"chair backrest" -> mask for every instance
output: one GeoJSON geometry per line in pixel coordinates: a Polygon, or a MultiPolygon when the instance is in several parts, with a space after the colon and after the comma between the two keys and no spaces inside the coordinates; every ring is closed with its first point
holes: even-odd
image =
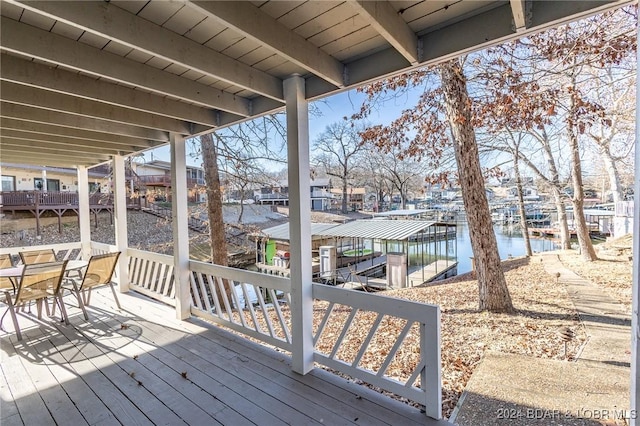
{"type": "Polygon", "coordinates": [[[13,262],[10,254],[0,254],[0,269],[10,268],[13,267],[13,262]]]}
{"type": "Polygon", "coordinates": [[[113,252],[105,254],[95,255],[90,258],[85,274],[84,274],[80,290],[102,285],[110,283],[120,254],[120,252],[113,252]]]}
{"type": "MultiPolygon", "coordinates": [[[[4,269],[13,267],[12,259],[10,254],[0,254],[0,269],[4,269]]],[[[4,278],[0,278],[0,289],[9,289],[13,288],[12,281],[8,278],[4,278]]]]}
{"type": "Polygon", "coordinates": [[[41,263],[55,262],[57,260],[53,249],[45,249],[41,250],[36,250],[20,252],[19,254],[23,264],[25,265],[41,263]]]}
{"type": "Polygon", "coordinates": [[[51,296],[57,295],[60,288],[66,267],[67,261],[32,264],[25,265],[23,270],[21,279],[18,285],[18,289],[16,294],[15,305],[23,302],[45,298],[51,296]]]}

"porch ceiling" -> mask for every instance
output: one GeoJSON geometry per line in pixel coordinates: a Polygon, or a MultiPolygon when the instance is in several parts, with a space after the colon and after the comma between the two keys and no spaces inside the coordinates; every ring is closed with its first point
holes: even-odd
{"type": "Polygon", "coordinates": [[[572,1],[478,0],[438,1],[407,0],[395,1],[171,1],[135,1],[73,2],[2,0],[0,4],[0,162],[58,166],[95,165],[118,154],[125,155],[167,143],[170,131],[188,137],[284,109],[283,80],[296,73],[305,77],[308,99],[318,98],[422,65],[426,65],[517,36],[628,3],[629,0],[572,1]]]}

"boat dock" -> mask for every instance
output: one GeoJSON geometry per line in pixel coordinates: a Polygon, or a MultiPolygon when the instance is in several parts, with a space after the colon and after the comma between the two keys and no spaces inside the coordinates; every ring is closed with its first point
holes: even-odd
{"type": "MultiPolygon", "coordinates": [[[[422,268],[412,268],[413,272],[409,273],[407,277],[407,287],[412,287],[421,285],[433,281],[455,275],[456,269],[458,263],[454,261],[438,260],[422,268]]],[[[350,289],[359,290],[366,288],[378,291],[392,289],[388,286],[386,277],[379,278],[371,277],[359,274],[348,274],[349,279],[337,285],[350,289]]]]}
{"type": "Polygon", "coordinates": [[[409,287],[416,286],[443,278],[446,278],[452,275],[455,275],[455,271],[458,263],[454,261],[441,260],[437,260],[409,274],[407,278],[409,287]]]}

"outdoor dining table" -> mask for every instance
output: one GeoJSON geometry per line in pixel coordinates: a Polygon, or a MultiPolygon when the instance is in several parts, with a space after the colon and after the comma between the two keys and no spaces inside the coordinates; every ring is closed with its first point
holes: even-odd
{"type": "MultiPolygon", "coordinates": [[[[17,288],[17,281],[22,275],[23,270],[25,265],[20,265],[9,268],[0,269],[0,278],[8,278],[12,285],[15,292],[17,288]]],[[[88,261],[80,260],[72,260],[67,262],[65,269],[65,273],[72,271],[78,271],[84,268],[88,265],[88,261]]]]}

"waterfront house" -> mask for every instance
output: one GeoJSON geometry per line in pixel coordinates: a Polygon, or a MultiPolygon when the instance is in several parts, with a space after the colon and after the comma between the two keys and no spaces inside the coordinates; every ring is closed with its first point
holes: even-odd
{"type": "MultiPolygon", "coordinates": [[[[2,192],[23,191],[73,192],[78,191],[77,171],[73,168],[41,166],[26,164],[0,163],[2,186],[2,192]]],[[[92,168],[89,172],[89,192],[95,192],[99,189],[104,192],[108,191],[108,187],[110,175],[110,171],[103,168],[92,168]]]]}
{"type": "MultiPolygon", "coordinates": [[[[331,2],[319,1],[209,2],[181,1],[29,2],[3,1],[0,71],[2,75],[0,151],[4,162],[76,168],[80,235],[78,243],[53,246],[60,257],[75,258],[108,251],[122,252],[115,272],[124,309],[118,310],[98,292],[98,308],[92,322],[73,317],[69,327],[57,322],[32,322],[26,329],[24,342],[3,336],[3,411],[9,422],[20,424],[104,423],[187,424],[347,424],[426,425],[445,424],[442,418],[440,307],[396,299],[387,304],[382,296],[314,283],[311,274],[309,102],[423,66],[628,3],[632,1],[556,2],[495,1],[423,2],[331,2]],[[286,114],[290,224],[290,278],[271,276],[194,261],[189,258],[185,139],[283,110],[286,114]],[[173,255],[164,256],[127,247],[125,159],[129,156],[167,143],[171,148],[173,255]],[[314,300],[351,311],[353,318],[365,311],[389,321],[406,323],[406,332],[386,336],[385,360],[372,371],[358,366],[362,355],[380,349],[369,347],[370,338],[349,358],[338,351],[354,322],[347,320],[332,349],[324,352],[315,346],[324,329],[312,324],[314,300]],[[89,168],[108,161],[113,167],[115,245],[92,242],[89,221],[89,168]],[[260,289],[267,296],[243,310],[223,291],[228,281],[260,289]],[[415,367],[401,378],[389,371],[408,332],[418,334],[404,353],[416,355],[415,367]],[[262,347],[219,326],[266,344],[262,347]],[[370,384],[384,394],[356,385],[354,381],[370,384]],[[339,375],[319,370],[321,364],[339,375]]],[[[636,339],[631,363],[634,371],[638,361],[636,339]]],[[[2,248],[0,252],[15,254],[20,248],[2,248]]],[[[493,421],[495,412],[477,413],[493,421]]],[[[330,321],[332,309],[326,309],[324,323],[330,321]]],[[[637,410],[634,388],[631,409],[637,410]]]]}
{"type": "MultiPolygon", "coordinates": [[[[309,181],[310,202],[311,210],[318,211],[325,211],[330,209],[334,200],[334,195],[331,190],[331,180],[328,178],[316,178],[309,181]]],[[[254,198],[256,203],[266,205],[276,205],[289,206],[289,186],[287,180],[281,180],[270,186],[266,186],[254,191],[254,198]]]]}

